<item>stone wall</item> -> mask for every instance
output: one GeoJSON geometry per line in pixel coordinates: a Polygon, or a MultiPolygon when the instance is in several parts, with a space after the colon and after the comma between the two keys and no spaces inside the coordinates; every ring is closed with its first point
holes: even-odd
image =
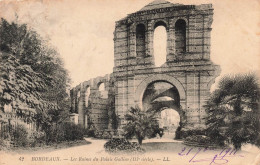
{"type": "Polygon", "coordinates": [[[190,129],[205,127],[203,119],[205,112],[203,106],[210,93],[210,88],[214,81],[220,72],[220,67],[214,64],[210,60],[210,38],[211,26],[213,19],[213,9],[211,4],[201,5],[187,5],[173,4],[165,1],[160,3],[156,2],[152,2],[139,11],[135,13],[130,14],[126,17],[116,22],[114,34],[114,64],[113,73],[104,77],[99,77],[82,83],[76,87],[71,92],[72,104],[72,112],[79,113],[79,124],[86,125],[93,123],[100,129],[106,129],[111,127],[111,113],[106,109],[114,110],[120,119],[119,130],[126,124],[124,116],[131,107],[139,106],[142,109],[142,98],[145,90],[149,84],[158,81],[164,81],[174,85],[177,89],[180,96],[180,112],[184,127],[190,129]],[[159,26],[164,26],[167,33],[167,51],[165,63],[160,67],[154,66],[153,41],[154,29],[159,26]],[[86,107],[84,102],[85,98],[84,94],[88,86],[90,89],[90,95],[89,97],[90,107],[86,107]],[[102,92],[98,91],[98,87],[101,81],[105,83],[105,90],[104,95],[107,97],[102,97],[102,92]],[[111,100],[114,100],[114,105],[111,104],[111,100]],[[86,120],[86,114],[88,119],[86,120]]]}
{"type": "Polygon", "coordinates": [[[150,83],[163,80],[168,82],[177,87],[178,91],[182,96],[180,102],[182,108],[187,119],[185,125],[191,128],[206,126],[203,120],[205,113],[203,106],[210,93],[210,87],[216,76],[218,76],[220,70],[219,66],[214,65],[210,60],[210,38],[211,26],[213,19],[213,10],[212,5],[176,5],[166,2],[163,5],[159,4],[149,4],[142,10],[127,16],[127,17],[116,22],[116,26],[114,34],[114,75],[117,87],[116,101],[115,105],[116,111],[120,116],[122,125],[126,124],[124,117],[130,107],[138,105],[142,108],[142,98],[144,90],[150,83]],[[167,33],[167,59],[161,67],[155,67],[154,63],[153,44],[153,36],[155,28],[159,26],[164,26],[167,33]],[[145,28],[144,36],[145,52],[143,56],[140,56],[139,49],[141,42],[139,38],[140,26],[145,28]],[[165,7],[160,9],[160,5],[165,7]]]}
{"type": "Polygon", "coordinates": [[[75,113],[78,114],[78,123],[86,128],[89,128],[92,124],[95,128],[100,129],[108,129],[109,121],[109,113],[108,111],[111,105],[112,107],[111,98],[112,100],[114,96],[113,87],[113,78],[112,74],[109,74],[103,77],[98,77],[84,82],[72,89],[70,94],[71,98],[71,113],[75,113]],[[104,83],[104,90],[100,90],[99,88],[102,83],[104,83]]]}

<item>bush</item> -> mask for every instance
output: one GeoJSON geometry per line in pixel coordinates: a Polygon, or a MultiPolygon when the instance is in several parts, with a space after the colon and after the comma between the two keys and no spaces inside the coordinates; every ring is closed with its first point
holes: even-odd
{"type": "Polygon", "coordinates": [[[101,137],[103,139],[111,139],[112,137],[112,133],[110,131],[106,130],[107,131],[104,131],[101,137]]]}
{"type": "Polygon", "coordinates": [[[104,147],[106,152],[113,153],[140,153],[144,152],[144,148],[143,150],[138,143],[134,142],[129,142],[127,139],[123,138],[114,138],[110,140],[106,143],[105,143],[104,147]]]}
{"type": "Polygon", "coordinates": [[[0,140],[0,150],[5,150],[10,147],[11,143],[10,145],[10,140],[7,140],[1,137],[0,140]]]}
{"type": "Polygon", "coordinates": [[[45,141],[46,137],[44,133],[42,132],[35,131],[31,133],[29,137],[29,143],[30,147],[39,147],[45,145],[45,141]]]}
{"type": "Polygon", "coordinates": [[[185,139],[185,138],[195,135],[206,135],[206,130],[195,129],[193,130],[184,130],[180,131],[178,136],[181,138],[185,139]]]}
{"type": "Polygon", "coordinates": [[[86,129],[84,134],[88,136],[89,137],[95,137],[95,131],[94,130],[86,129]]]}
{"type": "Polygon", "coordinates": [[[15,126],[9,125],[8,124],[8,129],[4,130],[1,135],[0,141],[0,145],[3,150],[5,149],[9,149],[13,147],[23,147],[34,146],[35,140],[32,133],[26,129],[27,128],[23,125],[18,125],[14,127],[15,126]]]}
{"type": "Polygon", "coordinates": [[[12,134],[11,138],[12,136],[12,141],[14,145],[14,146],[21,147],[26,147],[29,143],[28,133],[25,127],[21,125],[17,125],[17,127],[13,130],[12,134]]]}
{"type": "Polygon", "coordinates": [[[55,126],[56,125],[54,125],[47,130],[49,131],[45,131],[46,136],[46,140],[47,144],[52,143],[57,143],[65,141],[69,141],[82,140],[84,136],[84,128],[83,128],[80,126],[73,123],[65,122],[64,122],[60,124],[55,126]]]}
{"type": "Polygon", "coordinates": [[[149,136],[147,137],[152,138],[153,138],[157,136],[157,133],[161,138],[164,134],[164,129],[163,128],[159,128],[159,126],[154,128],[154,132],[149,136]]]}
{"type": "Polygon", "coordinates": [[[217,138],[217,140],[211,137],[203,135],[193,135],[189,137],[185,137],[184,144],[189,145],[201,146],[210,147],[215,147],[213,148],[220,147],[225,147],[225,143],[223,141],[219,141],[217,138]]]}
{"type": "Polygon", "coordinates": [[[64,127],[62,128],[66,129],[64,131],[64,137],[66,141],[82,140],[84,137],[84,128],[83,128],[80,126],[75,124],[69,123],[64,123],[64,127]]]}
{"type": "Polygon", "coordinates": [[[193,135],[188,137],[187,138],[186,136],[185,141],[192,142],[200,144],[209,144],[213,143],[213,142],[210,137],[209,137],[202,135],[193,135]]]}

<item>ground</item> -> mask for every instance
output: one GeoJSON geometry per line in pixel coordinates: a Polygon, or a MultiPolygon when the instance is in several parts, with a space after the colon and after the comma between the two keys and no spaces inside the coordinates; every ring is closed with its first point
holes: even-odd
{"type": "Polygon", "coordinates": [[[89,142],[80,146],[76,146],[67,148],[56,149],[54,148],[46,150],[32,151],[19,152],[19,153],[10,152],[6,153],[2,152],[0,154],[1,155],[0,164],[10,164],[10,160],[14,164],[33,164],[37,165],[48,164],[59,164],[63,165],[72,164],[132,164],[168,164],[172,165],[174,164],[178,165],[180,164],[209,165],[213,165],[219,163],[231,165],[251,165],[255,160],[260,150],[252,146],[243,147],[243,151],[237,152],[234,156],[234,152],[226,150],[219,149],[215,150],[207,150],[204,148],[193,148],[185,145],[180,141],[172,140],[168,138],[162,138],[164,139],[157,138],[144,140],[143,147],[147,152],[143,154],[131,155],[110,155],[104,151],[103,146],[107,140],[94,139],[90,138],[84,139],[89,142]],[[220,156],[224,156],[226,154],[222,161],[220,156]],[[215,155],[218,155],[218,157],[214,160],[215,155]],[[45,161],[40,161],[40,159],[45,159],[45,161]]]}

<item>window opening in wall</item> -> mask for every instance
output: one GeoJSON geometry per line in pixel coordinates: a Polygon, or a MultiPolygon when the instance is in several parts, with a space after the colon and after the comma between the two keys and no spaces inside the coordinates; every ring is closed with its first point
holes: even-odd
{"type": "Polygon", "coordinates": [[[136,28],[136,56],[139,57],[144,57],[145,55],[145,26],[142,24],[138,24],[136,28]]]}
{"type": "Polygon", "coordinates": [[[167,37],[166,28],[163,26],[157,26],[154,31],[154,39],[153,43],[154,49],[154,59],[155,65],[156,67],[160,67],[162,65],[166,62],[167,50],[167,37]]]}
{"type": "Polygon", "coordinates": [[[176,53],[182,53],[186,51],[186,22],[184,20],[180,19],[175,23],[175,45],[176,53]]]}
{"type": "Polygon", "coordinates": [[[98,90],[99,88],[99,91],[105,91],[105,87],[104,83],[100,83],[99,86],[98,90]]]}

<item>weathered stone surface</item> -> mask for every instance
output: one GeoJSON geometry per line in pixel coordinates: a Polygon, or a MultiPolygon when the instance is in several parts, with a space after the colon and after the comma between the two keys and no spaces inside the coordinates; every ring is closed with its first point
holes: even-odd
{"type": "Polygon", "coordinates": [[[94,125],[98,129],[108,129],[112,122],[111,113],[113,111],[120,117],[119,131],[125,123],[124,116],[131,106],[139,106],[142,108],[142,102],[143,94],[148,85],[154,82],[161,81],[167,82],[176,87],[180,98],[177,110],[180,113],[181,121],[185,127],[190,128],[201,127],[206,126],[202,118],[206,115],[203,106],[210,93],[210,88],[215,79],[220,74],[220,67],[213,64],[210,60],[210,40],[211,26],[213,19],[213,9],[211,4],[201,5],[189,5],[175,4],[165,1],[156,1],[149,4],[140,10],[116,22],[114,34],[114,66],[112,74],[102,77],[98,77],[82,83],[71,90],[71,111],[79,114],[78,123],[84,126],[94,125]],[[160,67],[155,67],[154,63],[153,44],[153,35],[155,28],[159,25],[165,27],[167,34],[167,61],[160,67]],[[86,106],[86,95],[85,94],[87,87],[90,87],[90,93],[88,101],[88,106],[86,106]],[[106,92],[97,90],[100,83],[104,83],[106,92]]]}

